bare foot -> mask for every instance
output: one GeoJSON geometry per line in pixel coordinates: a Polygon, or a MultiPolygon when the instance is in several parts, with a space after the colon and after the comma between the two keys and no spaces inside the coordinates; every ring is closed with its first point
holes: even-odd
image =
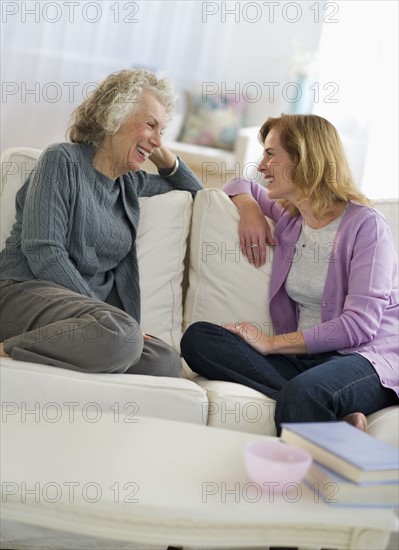
{"type": "Polygon", "coordinates": [[[355,412],[345,416],[341,420],[345,421],[357,428],[365,432],[367,432],[367,421],[366,417],[363,413],[359,412],[355,412]]]}
{"type": "Polygon", "coordinates": [[[1,341],[0,346],[0,357],[5,357],[9,358],[10,357],[9,355],[5,353],[4,349],[4,345],[1,341]]]}

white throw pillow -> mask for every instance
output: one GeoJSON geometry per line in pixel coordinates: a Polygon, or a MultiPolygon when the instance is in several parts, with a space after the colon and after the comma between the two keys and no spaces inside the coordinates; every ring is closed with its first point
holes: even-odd
{"type": "Polygon", "coordinates": [[[142,312],[141,317],[141,327],[144,332],[158,337],[179,350],[180,341],[182,334],[182,323],[183,319],[182,308],[182,286],[185,256],[192,212],[192,197],[189,192],[179,191],[172,191],[165,194],[152,197],[140,198],[140,204],[141,212],[137,238],[140,279],[142,312]]]}
{"type": "Polygon", "coordinates": [[[272,328],[268,304],[268,292],[272,263],[270,259],[271,247],[267,251],[267,261],[261,268],[255,268],[241,253],[238,234],[239,212],[227,195],[219,189],[208,189],[197,193],[194,203],[190,245],[189,287],[186,295],[184,313],[184,330],[195,321],[207,321],[219,324],[230,322],[251,321],[257,324],[262,331],[267,332],[272,328]]]}

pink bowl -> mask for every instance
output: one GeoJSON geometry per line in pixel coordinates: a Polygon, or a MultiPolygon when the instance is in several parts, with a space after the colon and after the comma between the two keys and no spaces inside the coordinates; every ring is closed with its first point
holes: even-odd
{"type": "Polygon", "coordinates": [[[245,467],[248,475],[251,480],[256,483],[264,490],[270,490],[271,483],[279,483],[273,486],[275,492],[281,492],[285,486],[295,483],[300,483],[304,478],[309,469],[312,462],[312,456],[306,451],[300,448],[278,441],[259,441],[248,442],[244,450],[245,467]]]}

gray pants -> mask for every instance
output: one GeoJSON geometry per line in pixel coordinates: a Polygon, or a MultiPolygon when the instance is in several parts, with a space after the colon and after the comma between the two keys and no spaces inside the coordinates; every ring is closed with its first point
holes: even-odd
{"type": "Polygon", "coordinates": [[[81,372],[143,374],[157,376],[179,377],[182,369],[182,362],[177,352],[161,340],[152,336],[150,340],[144,340],[139,324],[124,311],[95,299],[89,298],[50,282],[35,280],[21,282],[0,280],[0,342],[4,342],[4,351],[14,359],[50,365],[81,372]]]}

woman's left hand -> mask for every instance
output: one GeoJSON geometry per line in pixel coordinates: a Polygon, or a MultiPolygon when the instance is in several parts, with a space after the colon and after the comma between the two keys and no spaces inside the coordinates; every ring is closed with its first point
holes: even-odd
{"type": "Polygon", "coordinates": [[[155,165],[158,169],[168,169],[172,170],[175,165],[176,161],[176,155],[169,149],[166,146],[162,145],[154,150],[149,157],[149,158],[155,165]]]}

